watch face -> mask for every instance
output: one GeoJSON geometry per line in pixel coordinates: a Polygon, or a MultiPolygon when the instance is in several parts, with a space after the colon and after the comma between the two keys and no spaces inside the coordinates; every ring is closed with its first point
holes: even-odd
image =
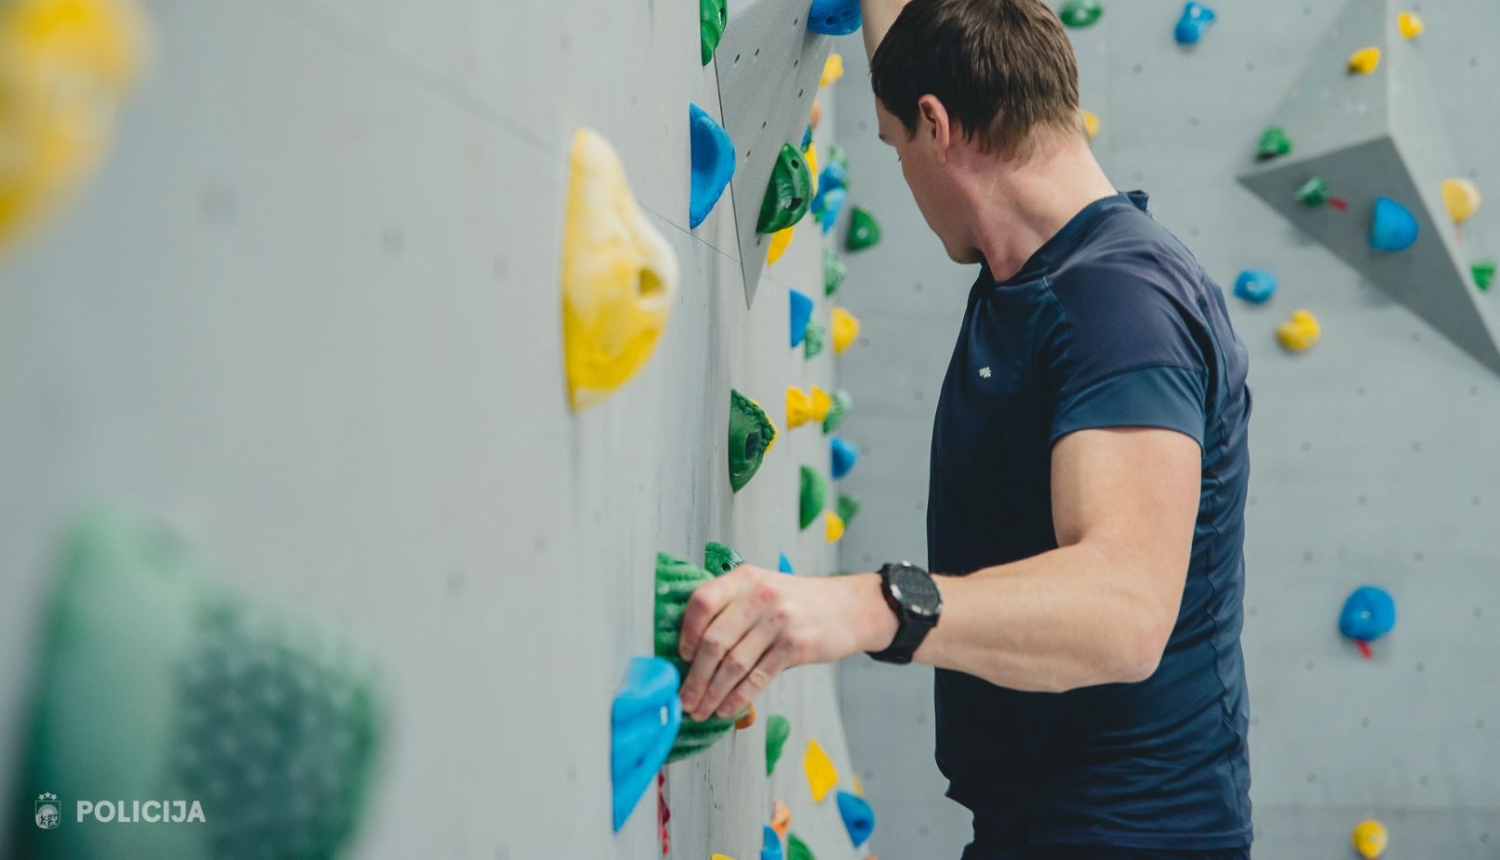
{"type": "Polygon", "coordinates": [[[903,565],[892,570],[889,578],[892,595],[909,613],[920,616],[934,616],[941,610],[941,596],[931,578],[919,569],[903,565]]]}

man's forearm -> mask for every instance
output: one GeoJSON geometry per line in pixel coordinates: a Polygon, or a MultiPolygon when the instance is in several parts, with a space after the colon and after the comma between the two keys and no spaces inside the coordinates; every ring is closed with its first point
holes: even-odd
{"type": "Polygon", "coordinates": [[[862,19],[862,27],[867,56],[872,57],[876,49],[908,0],[860,0],[862,19]]]}

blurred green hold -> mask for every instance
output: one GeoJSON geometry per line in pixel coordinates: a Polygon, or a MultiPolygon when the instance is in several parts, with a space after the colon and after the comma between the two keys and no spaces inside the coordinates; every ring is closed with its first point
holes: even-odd
{"type": "Polygon", "coordinates": [[[1059,14],[1062,21],[1066,26],[1073,28],[1082,28],[1092,25],[1099,19],[1103,12],[1102,5],[1096,0],[1069,0],[1063,6],[1059,14]]]}
{"type": "Polygon", "coordinates": [[[1273,126],[1266,129],[1259,139],[1257,147],[1257,157],[1263,160],[1273,158],[1290,153],[1292,149],[1292,143],[1282,127],[1273,126]]]}
{"type": "Polygon", "coordinates": [[[796,224],[806,213],[810,205],[812,196],[812,178],[810,169],[797,149],[790,144],[784,144],[774,164],[772,175],[762,202],[757,228],[760,233],[771,234],[796,224]]]}
{"type": "Polygon", "coordinates": [[[731,394],[731,409],[728,430],[728,465],[732,489],[736,493],[749,483],[761,466],[765,453],[769,450],[776,437],[776,428],[762,408],[755,401],[732,389],[731,394]]]}
{"type": "Polygon", "coordinates": [[[824,257],[823,263],[825,296],[831,297],[836,294],[847,273],[847,267],[832,247],[825,246],[823,251],[824,257]]]}
{"type": "Polygon", "coordinates": [[[790,722],[784,715],[774,714],[768,718],[766,730],[766,776],[772,775],[783,751],[784,746],[789,737],[790,731],[790,722]]]}
{"type": "Polygon", "coordinates": [[[789,832],[787,835],[787,845],[786,860],[816,860],[815,856],[809,847],[795,834],[789,832]]]}
{"type": "Polygon", "coordinates": [[[812,467],[804,465],[800,469],[799,506],[799,527],[805,530],[817,517],[822,511],[826,503],[827,493],[826,481],[820,473],[812,467]]]}
{"type": "MultiPolygon", "coordinates": [[[[659,552],[657,556],[655,608],[655,655],[672,663],[684,678],[691,666],[680,657],[679,644],[682,621],[688,603],[694,590],[715,576],[707,570],[659,552]]],[[[684,713],[678,735],[668,756],[667,764],[698,754],[705,750],[731,730],[740,715],[728,718],[713,717],[701,722],[694,721],[684,713]]]]}
{"type": "Polygon", "coordinates": [[[1497,261],[1491,257],[1477,262],[1470,267],[1477,286],[1482,291],[1487,291],[1494,279],[1497,268],[1497,261]]]}
{"type": "Polygon", "coordinates": [[[881,240],[881,230],[879,224],[871,213],[861,207],[856,206],[851,209],[849,232],[846,240],[846,247],[851,252],[866,249],[877,245],[881,240]]]}
{"type": "Polygon", "coordinates": [[[830,144],[827,149],[827,165],[832,165],[836,164],[840,166],[846,175],[847,181],[848,164],[846,152],[842,146],[837,144],[830,144]]]}
{"type": "Polygon", "coordinates": [[[805,358],[810,360],[821,354],[826,345],[827,330],[823,324],[815,319],[810,319],[805,330],[804,350],[805,358]]]}
{"type": "Polygon", "coordinates": [[[716,576],[726,573],[744,563],[745,559],[734,549],[722,543],[710,541],[705,546],[705,568],[716,576]]]}
{"type": "Polygon", "coordinates": [[[706,67],[712,60],[727,23],[727,8],[725,0],[700,0],[701,58],[701,64],[706,67]]]}
{"type": "Polygon", "coordinates": [[[831,404],[822,426],[825,435],[837,430],[853,406],[853,399],[850,393],[842,389],[836,389],[831,395],[831,404]]]}
{"type": "Polygon", "coordinates": [[[1298,187],[1294,193],[1296,199],[1305,206],[1309,208],[1317,208],[1328,204],[1331,198],[1331,192],[1327,182],[1320,177],[1314,176],[1298,187]]]}
{"type": "Polygon", "coordinates": [[[839,495],[836,506],[836,511],[847,527],[860,511],[861,504],[857,496],[850,494],[839,495]]]}

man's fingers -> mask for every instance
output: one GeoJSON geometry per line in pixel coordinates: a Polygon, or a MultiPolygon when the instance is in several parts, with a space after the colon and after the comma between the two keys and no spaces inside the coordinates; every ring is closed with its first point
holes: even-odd
{"type": "Polygon", "coordinates": [[[762,692],[775,677],[795,663],[792,645],[782,641],[764,653],[759,661],[744,677],[718,707],[718,715],[726,717],[737,713],[762,692]]]}
{"type": "Polygon", "coordinates": [[[694,661],[697,651],[708,628],[732,598],[737,590],[738,580],[731,573],[700,585],[694,590],[685,610],[679,636],[679,654],[684,661],[690,662],[694,661]]]}
{"type": "MultiPolygon", "coordinates": [[[[763,620],[759,620],[750,629],[737,645],[733,647],[719,664],[701,700],[693,710],[694,719],[701,721],[717,711],[719,716],[726,717],[735,712],[724,713],[721,703],[750,675],[761,670],[757,667],[766,651],[771,648],[775,640],[776,630],[763,620]]],[[[765,677],[762,687],[771,679],[765,677]]]]}
{"type": "Polygon", "coordinates": [[[689,618],[699,616],[710,619],[705,625],[692,652],[692,665],[679,691],[685,712],[697,713],[699,702],[722,661],[753,626],[755,609],[753,601],[745,599],[744,579],[729,580],[730,573],[719,580],[699,587],[690,600],[684,623],[685,629],[689,618]],[[700,592],[722,583],[726,587],[703,596],[700,603],[700,592]]]}

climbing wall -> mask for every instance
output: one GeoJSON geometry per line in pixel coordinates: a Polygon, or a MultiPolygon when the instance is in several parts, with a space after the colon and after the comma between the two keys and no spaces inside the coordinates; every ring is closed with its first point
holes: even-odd
{"type": "MultiPolygon", "coordinates": [[[[1500,543],[1495,525],[1500,466],[1488,429],[1500,422],[1500,381],[1466,349],[1236,180],[1256,169],[1255,146],[1311,62],[1328,63],[1327,87],[1341,86],[1349,54],[1317,56],[1345,4],[1285,0],[1216,6],[1218,19],[1192,48],[1173,42],[1180,2],[1112,3],[1092,28],[1069,31],[1080,62],[1083,105],[1102,121],[1094,149],[1118,188],[1149,190],[1155,215],[1182,238],[1228,292],[1242,269],[1270,269],[1280,280],[1279,292],[1263,307],[1229,298],[1234,323],[1251,354],[1253,472],[1248,520],[1245,648],[1251,691],[1251,749],[1258,857],[1292,860],[1349,856],[1351,830],[1365,816],[1382,820],[1390,832],[1389,858],[1491,858],[1500,853],[1500,689],[1490,681],[1489,657],[1500,647],[1500,543]],[[1337,630],[1344,597],[1364,583],[1385,587],[1395,597],[1400,619],[1367,662],[1337,630]],[[1323,337],[1309,352],[1293,355],[1279,347],[1273,330],[1299,307],[1315,312],[1323,337]]],[[[926,467],[933,409],[974,271],[949,264],[911,202],[890,150],[878,142],[862,53],[848,39],[849,72],[839,88],[839,136],[850,157],[850,200],[880,214],[885,244],[850,258],[845,302],[864,321],[864,334],[839,363],[840,382],[861,404],[843,432],[861,448],[861,467],[846,482],[865,499],[864,519],[840,547],[844,567],[867,568],[893,558],[924,559],[926,467]]],[[[883,820],[872,846],[881,857],[957,857],[970,832],[964,810],[941,796],[945,784],[932,761],[931,672],[852,663],[840,668],[840,693],[853,756],[883,820]]],[[[1500,72],[1490,44],[1500,19],[1493,3],[1419,3],[1427,31],[1409,45],[1426,69],[1456,174],[1494,196],[1500,168],[1492,103],[1500,72]]],[[[1442,240],[1467,262],[1492,254],[1500,237],[1500,210],[1491,204],[1442,240]]],[[[1410,179],[1365,167],[1349,197],[1365,202],[1410,179]]],[[[1432,175],[1441,155],[1410,146],[1400,152],[1412,176],[1432,175]]],[[[1463,300],[1491,315],[1500,297],[1468,285],[1463,300]]],[[[1357,114],[1328,118],[1325,128],[1351,135],[1357,114]]],[[[1293,159],[1323,146],[1294,136],[1293,159]]],[[[1429,138],[1438,129],[1397,128],[1401,136],[1429,138]]],[[[1379,0],[1355,0],[1376,17],[1386,14],[1379,0]]],[[[1347,212],[1367,229],[1369,209],[1347,212]]]]}
{"type": "MultiPolygon", "coordinates": [[[[40,791],[60,795],[67,835],[80,786],[24,784],[31,691],[49,686],[43,616],[66,530],[81,513],[103,509],[171,529],[213,579],[256,603],[338,632],[375,667],[383,704],[377,770],[349,856],[514,859],[661,856],[655,780],[618,833],[611,830],[611,706],[633,657],[652,654],[655,553],[700,561],[706,540],[724,541],[765,568],[786,553],[801,576],[832,573],[835,557],[821,526],[798,530],[798,466],[828,470],[826,442],[816,428],[786,428],[785,389],[833,386],[832,351],[811,361],[788,346],[788,287],[805,287],[826,325],[820,236],[809,229],[760,278],[756,302],[748,304],[730,195],[695,229],[689,230],[689,102],[722,119],[716,65],[701,65],[698,2],[393,3],[344,0],[147,1],[154,57],[121,115],[113,153],[51,227],[0,260],[0,662],[0,771],[9,776],[0,845],[14,845],[40,791]],[[592,409],[570,411],[564,375],[560,278],[570,147],[578,126],[594,128],[616,149],[645,219],[677,259],[681,277],[666,329],[641,371],[592,409]],[[752,484],[732,495],[725,461],[731,387],[759,400],[782,433],[752,484]]],[[[793,670],[757,702],[759,719],[698,756],[665,768],[671,857],[757,858],[776,797],[790,805],[792,829],[822,858],[857,857],[831,798],[814,804],[801,761],[816,739],[852,788],[831,668],[793,670]],[[775,777],[765,775],[765,726],[771,713],[787,716],[792,730],[775,777]]],[[[129,712],[150,710],[145,688],[126,695],[129,712]]]]}

